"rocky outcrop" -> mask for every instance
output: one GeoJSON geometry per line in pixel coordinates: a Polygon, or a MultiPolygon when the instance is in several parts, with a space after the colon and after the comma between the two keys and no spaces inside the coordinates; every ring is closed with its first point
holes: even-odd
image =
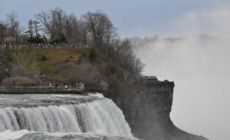
{"type": "Polygon", "coordinates": [[[201,136],[197,136],[183,131],[176,127],[173,123],[170,118],[170,114],[173,101],[173,94],[174,82],[170,82],[166,81],[162,82],[156,80],[150,79],[145,79],[142,88],[142,90],[137,93],[127,93],[123,92],[121,96],[112,98],[116,104],[120,107],[124,114],[126,119],[130,126],[132,130],[133,135],[138,138],[146,140],[208,140],[201,136]]]}

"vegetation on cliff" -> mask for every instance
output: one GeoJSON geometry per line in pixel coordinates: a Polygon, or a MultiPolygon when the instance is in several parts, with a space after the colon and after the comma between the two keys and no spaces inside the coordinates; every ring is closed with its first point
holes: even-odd
{"type": "MultiPolygon", "coordinates": [[[[41,48],[37,46],[38,48],[7,49],[4,54],[4,59],[13,64],[9,71],[9,75],[1,79],[3,85],[24,85],[21,83],[26,83],[26,85],[37,85],[44,84],[46,85],[51,82],[61,84],[66,83],[83,82],[87,90],[94,91],[111,91],[114,95],[118,95],[120,89],[125,88],[134,88],[138,87],[136,84],[144,65],[135,55],[132,50],[131,44],[128,39],[120,39],[116,28],[113,24],[108,15],[101,11],[89,12],[82,15],[79,20],[74,14],[68,14],[61,8],[57,7],[47,12],[43,12],[39,13],[34,16],[37,19],[31,19],[28,23],[28,30],[26,33],[30,38],[30,42],[35,42],[32,40],[38,36],[48,37],[43,42],[48,42],[55,45],[51,45],[45,44],[50,48],[41,48]],[[74,44],[75,47],[53,48],[58,42],[64,42],[68,44],[74,44]],[[43,30],[43,36],[38,34],[43,30]],[[16,82],[26,80],[28,82],[16,82]]],[[[9,13],[7,17],[15,18],[18,23],[18,13],[9,13]]],[[[7,33],[18,36],[21,36],[18,34],[13,34],[12,30],[9,26],[7,29],[7,33]]]]}
{"type": "MultiPolygon", "coordinates": [[[[8,72],[8,75],[5,75],[2,79],[2,85],[48,85],[49,82],[61,84],[68,82],[67,83],[81,82],[85,83],[86,90],[95,91],[110,91],[112,96],[116,96],[120,94],[120,88],[127,86],[126,88],[131,87],[138,87],[134,86],[138,80],[140,75],[136,72],[124,67],[120,64],[106,56],[106,55],[97,48],[93,47],[86,47],[84,48],[41,48],[37,49],[33,48],[29,49],[6,49],[4,55],[4,59],[8,61],[12,66],[8,72]]],[[[2,66],[3,68],[8,66],[2,66]]]]}

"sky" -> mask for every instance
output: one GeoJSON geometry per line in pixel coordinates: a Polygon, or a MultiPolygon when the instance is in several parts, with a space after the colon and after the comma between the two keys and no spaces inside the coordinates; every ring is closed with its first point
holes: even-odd
{"type": "Polygon", "coordinates": [[[144,36],[152,36],[156,35],[169,37],[174,36],[179,36],[180,34],[176,33],[175,22],[184,15],[192,11],[197,11],[203,9],[211,9],[219,6],[228,4],[228,0],[220,0],[216,1],[212,0],[0,0],[0,19],[2,20],[6,19],[6,14],[7,14],[13,11],[17,12],[19,15],[19,19],[24,26],[27,27],[27,24],[30,19],[35,19],[34,15],[39,13],[43,10],[44,11],[48,11],[57,7],[64,9],[68,13],[75,13],[79,17],[84,14],[88,11],[95,11],[100,9],[106,13],[107,13],[115,27],[117,27],[119,33],[121,37],[144,36]]]}
{"type": "Polygon", "coordinates": [[[228,84],[230,77],[230,46],[230,4],[229,0],[0,0],[0,20],[4,20],[7,14],[13,10],[19,14],[19,19],[22,25],[26,27],[29,20],[34,19],[34,15],[44,11],[48,11],[56,7],[60,7],[68,13],[74,13],[79,17],[89,11],[102,10],[107,14],[116,28],[118,28],[118,32],[122,38],[129,37],[152,37],[156,35],[162,38],[173,37],[182,37],[183,39],[178,42],[170,43],[162,39],[154,43],[150,43],[134,50],[137,55],[146,65],[142,74],[149,75],[155,75],[161,80],[167,79],[175,82],[173,107],[170,116],[175,125],[184,130],[190,133],[204,136],[212,140],[229,140],[230,136],[229,130],[230,122],[230,112],[228,108],[230,105],[230,89],[228,84]],[[217,38],[213,40],[208,40],[200,41],[203,39],[198,36],[200,34],[208,34],[217,38]]]}

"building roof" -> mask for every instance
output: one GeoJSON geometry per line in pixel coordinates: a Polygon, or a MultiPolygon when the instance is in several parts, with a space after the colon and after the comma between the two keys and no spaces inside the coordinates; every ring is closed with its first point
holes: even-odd
{"type": "Polygon", "coordinates": [[[4,43],[9,43],[16,42],[16,39],[14,37],[10,36],[9,36],[4,39],[4,43]]]}

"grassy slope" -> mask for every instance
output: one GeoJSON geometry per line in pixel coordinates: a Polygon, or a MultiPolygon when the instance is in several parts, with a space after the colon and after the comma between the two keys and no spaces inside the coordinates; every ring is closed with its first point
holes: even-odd
{"type": "MultiPolygon", "coordinates": [[[[20,49],[10,50],[6,50],[6,60],[14,64],[16,64],[16,62],[14,62],[13,57],[15,54],[19,54],[20,51],[20,59],[23,58],[23,54],[25,54],[24,57],[27,62],[26,63],[24,66],[29,70],[32,70],[33,63],[34,61],[34,57],[37,64],[34,71],[38,73],[42,72],[44,74],[48,77],[57,69],[57,65],[58,63],[66,61],[68,57],[69,62],[78,63],[75,61],[79,60],[79,56],[80,56],[84,53],[88,54],[90,50],[90,48],[42,48],[40,49],[41,48],[37,49],[36,50],[35,56],[33,55],[34,49],[24,49],[18,50],[20,49]],[[48,60],[42,60],[42,56],[44,55],[47,59],[48,60]],[[69,57],[72,55],[72,58],[69,57]]],[[[102,53],[101,55],[100,51],[98,57],[104,57],[102,53]]]]}
{"type": "MultiPolygon", "coordinates": [[[[78,64],[77,61],[81,55],[85,53],[88,55],[90,51],[90,48],[88,47],[86,48],[41,48],[34,50],[36,49],[12,49],[14,50],[8,49],[7,48],[5,52],[6,60],[14,64],[16,64],[16,63],[13,58],[13,56],[14,56],[20,52],[20,59],[22,59],[24,53],[24,59],[26,62],[26,64],[24,65],[27,69],[31,71],[33,66],[34,58],[35,56],[35,61],[37,64],[34,70],[34,72],[38,73],[39,74],[41,72],[46,75],[47,78],[51,78],[51,74],[56,71],[58,63],[66,61],[68,57],[68,62],[72,62],[76,64],[78,64]],[[44,55],[47,59],[48,60],[42,60],[42,56],[44,55]],[[36,52],[35,55],[36,56],[32,55],[34,51],[36,52]],[[72,55],[72,58],[69,57],[72,55]]],[[[97,55],[98,59],[104,61],[104,62],[108,62],[110,61],[108,57],[105,56],[102,52],[98,51],[97,50],[97,55]]]]}

